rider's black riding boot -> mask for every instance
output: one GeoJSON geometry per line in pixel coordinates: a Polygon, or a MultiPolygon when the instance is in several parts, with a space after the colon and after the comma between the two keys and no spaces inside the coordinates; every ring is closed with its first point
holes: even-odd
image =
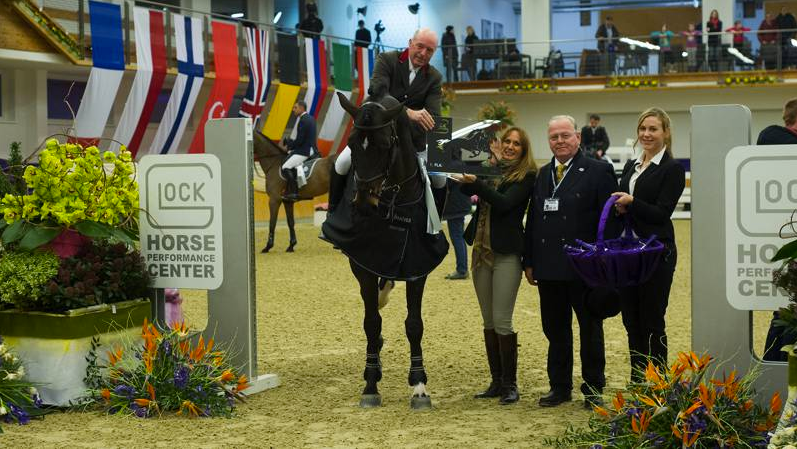
{"type": "Polygon", "coordinates": [[[347,175],[339,175],[333,166],[330,171],[330,181],[329,192],[328,209],[331,213],[343,199],[345,195],[345,191],[347,180],[347,175]]]}
{"type": "Polygon", "coordinates": [[[285,201],[299,201],[297,177],[296,169],[282,169],[282,174],[286,181],[286,185],[285,194],[281,197],[285,201]]]}
{"type": "Polygon", "coordinates": [[[488,363],[492,381],[486,390],[475,395],[474,398],[495,398],[501,396],[502,378],[502,371],[501,356],[498,336],[494,329],[484,329],[484,339],[488,363]]]}
{"type": "Polygon", "coordinates": [[[517,333],[506,335],[498,335],[500,350],[502,370],[502,391],[499,403],[503,405],[514,403],[518,401],[520,397],[516,382],[517,364],[517,333]]]}

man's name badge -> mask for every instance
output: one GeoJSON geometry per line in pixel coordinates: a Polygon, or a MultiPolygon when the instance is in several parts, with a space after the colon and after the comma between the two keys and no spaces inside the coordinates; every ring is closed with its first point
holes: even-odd
{"type": "Polygon", "coordinates": [[[544,212],[557,212],[559,209],[559,199],[557,198],[549,198],[544,200],[544,212]]]}

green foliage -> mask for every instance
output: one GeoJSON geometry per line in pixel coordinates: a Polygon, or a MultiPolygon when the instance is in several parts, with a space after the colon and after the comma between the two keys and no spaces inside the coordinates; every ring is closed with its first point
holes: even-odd
{"type": "Polygon", "coordinates": [[[11,252],[5,251],[0,257],[0,306],[7,305],[22,309],[35,308],[39,301],[45,294],[45,289],[49,281],[58,273],[59,259],[54,254],[47,252],[11,252]]]}
{"type": "MultiPolygon", "coordinates": [[[[783,290],[789,299],[789,304],[785,307],[780,308],[778,312],[779,317],[772,323],[776,326],[783,328],[783,332],[790,338],[797,337],[797,239],[794,239],[781,247],[771,261],[783,261],[782,265],[773,271],[773,281],[774,285],[783,290]]],[[[784,232],[790,229],[792,238],[796,236],[795,226],[797,222],[795,219],[796,210],[792,215],[790,221],[782,226],[779,234],[785,238],[784,232]]]]}
{"type": "Polygon", "coordinates": [[[56,272],[46,285],[45,291],[37,305],[37,310],[57,312],[99,304],[107,304],[145,297],[152,282],[140,253],[134,249],[130,250],[125,244],[105,241],[91,241],[83,251],[74,257],[64,259],[56,272]]]}
{"type": "Polygon", "coordinates": [[[24,167],[20,151],[21,142],[12,142],[10,146],[9,158],[7,159],[8,166],[3,173],[0,173],[0,198],[4,198],[6,194],[20,194],[25,192],[27,188],[23,176],[24,167]]]}
{"type": "Polygon", "coordinates": [[[546,440],[547,445],[556,447],[600,449],[607,448],[629,449],[634,448],[689,448],[766,447],[769,434],[779,419],[782,402],[777,392],[771,399],[766,409],[758,405],[753,383],[759,372],[753,370],[741,378],[734,371],[710,378],[709,370],[712,360],[708,355],[699,356],[691,353],[681,353],[670,368],[658,368],[650,362],[644,372],[638,372],[643,381],[630,383],[625,392],[617,392],[610,407],[595,407],[587,429],[568,428],[564,437],[546,440]]]}
{"type": "Polygon", "coordinates": [[[145,322],[142,331],[143,345],[138,342],[108,351],[108,365],[100,365],[96,353],[88,358],[89,364],[86,381],[90,388],[90,399],[111,414],[124,413],[142,418],[159,416],[168,410],[191,417],[206,416],[232,416],[236,399],[243,399],[243,391],[249,387],[246,375],[237,375],[225,351],[215,348],[212,339],[206,343],[201,336],[193,345],[189,334],[189,330],[184,324],[176,325],[162,334],[153,325],[145,322]]]}
{"type": "Polygon", "coordinates": [[[2,242],[6,245],[19,242],[21,249],[32,249],[47,243],[59,234],[57,229],[72,228],[89,237],[114,239],[130,244],[138,235],[138,186],[134,178],[134,167],[131,154],[126,148],[122,147],[118,156],[109,150],[101,155],[99,149],[93,146],[85,149],[76,144],[60,144],[56,139],[49,139],[39,156],[39,166],[25,166],[22,178],[30,190],[4,195],[0,200],[0,210],[6,223],[12,225],[22,222],[27,224],[24,228],[6,229],[2,236],[2,242]],[[107,174],[105,164],[113,166],[113,171],[107,174]]]}
{"type": "Polygon", "coordinates": [[[516,114],[506,102],[502,101],[491,101],[481,107],[478,112],[478,120],[485,120],[490,119],[495,120],[499,120],[501,125],[505,125],[514,126],[514,119],[516,114]]]}

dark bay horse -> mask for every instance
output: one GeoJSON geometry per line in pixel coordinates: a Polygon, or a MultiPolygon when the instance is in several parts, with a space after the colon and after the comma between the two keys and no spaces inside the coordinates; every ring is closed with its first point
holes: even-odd
{"type": "Polygon", "coordinates": [[[418,161],[416,150],[412,147],[406,120],[402,120],[403,105],[388,95],[377,101],[369,98],[359,109],[338,93],[340,104],[354,118],[354,129],[348,141],[351,151],[354,188],[329,215],[323,227],[325,237],[349,257],[351,269],[358,282],[365,309],[363,326],[367,339],[364,379],[366,383],[360,402],[360,407],[375,407],[382,404],[377,385],[382,375],[380,352],[383,340],[381,335],[382,323],[378,301],[380,279],[406,281],[407,315],[404,326],[410,347],[409,385],[413,388],[410,404],[413,409],[431,408],[431,399],[426,390],[427,377],[423,362],[421,342],[423,334],[422,299],[427,275],[442,261],[448,249],[448,243],[442,233],[427,234],[426,181],[418,161]]]}
{"type": "MultiPolygon", "coordinates": [[[[254,154],[266,177],[266,189],[269,199],[269,231],[267,244],[261,252],[266,253],[274,246],[274,237],[280,205],[284,204],[290,235],[290,241],[286,252],[293,252],[297,241],[294,227],[295,223],[293,202],[281,200],[286,183],[280,176],[280,169],[287,155],[287,151],[259,132],[254,132],[254,154]]],[[[307,183],[299,191],[300,199],[305,200],[328,193],[330,172],[336,158],[336,154],[318,160],[307,183]]]]}

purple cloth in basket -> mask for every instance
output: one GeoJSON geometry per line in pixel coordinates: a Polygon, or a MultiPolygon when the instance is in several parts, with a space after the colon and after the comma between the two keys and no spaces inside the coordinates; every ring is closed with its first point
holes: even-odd
{"type": "Polygon", "coordinates": [[[631,227],[630,217],[625,213],[625,230],[621,237],[614,239],[604,240],[604,232],[607,220],[612,207],[617,200],[617,196],[611,196],[606,202],[601,215],[598,227],[597,240],[593,245],[576,239],[577,246],[565,245],[564,249],[572,265],[581,278],[591,287],[604,287],[617,288],[637,285],[648,280],[657,267],[665,246],[653,236],[645,240],[634,237],[631,227]]]}

